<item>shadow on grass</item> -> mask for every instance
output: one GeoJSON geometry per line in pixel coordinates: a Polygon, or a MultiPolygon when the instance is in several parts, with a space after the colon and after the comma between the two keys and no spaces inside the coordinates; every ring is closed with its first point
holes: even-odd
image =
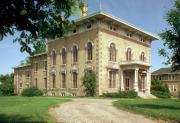
{"type": "Polygon", "coordinates": [[[140,108],[144,108],[148,109],[146,108],[151,109],[163,109],[176,110],[180,110],[180,107],[170,106],[163,105],[151,104],[136,104],[131,106],[140,108]]]}
{"type": "Polygon", "coordinates": [[[33,121],[31,117],[27,117],[20,115],[10,115],[0,114],[0,123],[9,123],[14,122],[12,123],[17,123],[22,122],[20,123],[28,122],[31,123],[29,122],[38,123],[47,123],[44,121],[33,121]]]}

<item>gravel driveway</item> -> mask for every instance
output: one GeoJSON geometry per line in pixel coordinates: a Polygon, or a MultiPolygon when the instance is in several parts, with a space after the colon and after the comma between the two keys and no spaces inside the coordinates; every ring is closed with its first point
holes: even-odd
{"type": "Polygon", "coordinates": [[[73,101],[62,104],[58,107],[50,109],[50,114],[56,118],[58,122],[78,123],[155,123],[156,121],[144,117],[144,116],[131,113],[117,109],[111,105],[113,100],[103,99],[73,99],[73,101]]]}

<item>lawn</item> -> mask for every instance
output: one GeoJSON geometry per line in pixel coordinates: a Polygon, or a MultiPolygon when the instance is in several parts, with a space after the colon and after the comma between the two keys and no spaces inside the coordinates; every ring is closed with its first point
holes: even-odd
{"type": "Polygon", "coordinates": [[[146,115],[147,116],[152,117],[158,119],[166,120],[177,121],[177,122],[180,121],[180,100],[174,99],[154,99],[149,100],[145,99],[129,99],[123,100],[124,99],[113,102],[113,105],[118,108],[133,112],[146,115]]]}
{"type": "Polygon", "coordinates": [[[63,103],[71,100],[67,98],[57,97],[22,97],[18,96],[10,97],[6,96],[8,97],[0,97],[0,122],[55,122],[55,119],[48,114],[48,110],[50,107],[57,106],[57,104],[63,103]]]}

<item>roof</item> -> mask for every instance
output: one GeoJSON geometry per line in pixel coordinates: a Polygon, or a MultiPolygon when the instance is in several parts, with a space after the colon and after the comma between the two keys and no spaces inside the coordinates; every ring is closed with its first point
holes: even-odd
{"type": "Polygon", "coordinates": [[[25,65],[20,65],[12,68],[16,69],[19,68],[27,67],[31,66],[31,64],[27,64],[25,65]]]}
{"type": "Polygon", "coordinates": [[[116,17],[111,15],[104,12],[98,11],[100,12],[97,12],[93,14],[79,18],[80,19],[75,20],[75,24],[76,22],[77,24],[81,22],[82,21],[86,20],[90,20],[92,18],[93,21],[93,18],[106,18],[112,21],[113,22],[115,22],[119,24],[123,27],[128,27],[128,30],[136,31],[140,34],[144,35],[152,39],[153,40],[158,40],[160,39],[159,36],[157,36],[149,32],[145,31],[144,30],[137,27],[132,24],[128,23],[128,22],[116,17]]]}
{"type": "Polygon", "coordinates": [[[169,67],[165,68],[161,68],[151,73],[153,75],[165,74],[176,73],[180,73],[180,70],[176,71],[171,71],[173,70],[169,67]]]}

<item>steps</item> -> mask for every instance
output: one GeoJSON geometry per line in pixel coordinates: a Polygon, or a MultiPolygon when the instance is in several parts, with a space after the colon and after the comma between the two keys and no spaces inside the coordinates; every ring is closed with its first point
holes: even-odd
{"type": "Polygon", "coordinates": [[[138,96],[145,99],[157,99],[157,97],[149,93],[142,92],[138,92],[138,96]]]}

